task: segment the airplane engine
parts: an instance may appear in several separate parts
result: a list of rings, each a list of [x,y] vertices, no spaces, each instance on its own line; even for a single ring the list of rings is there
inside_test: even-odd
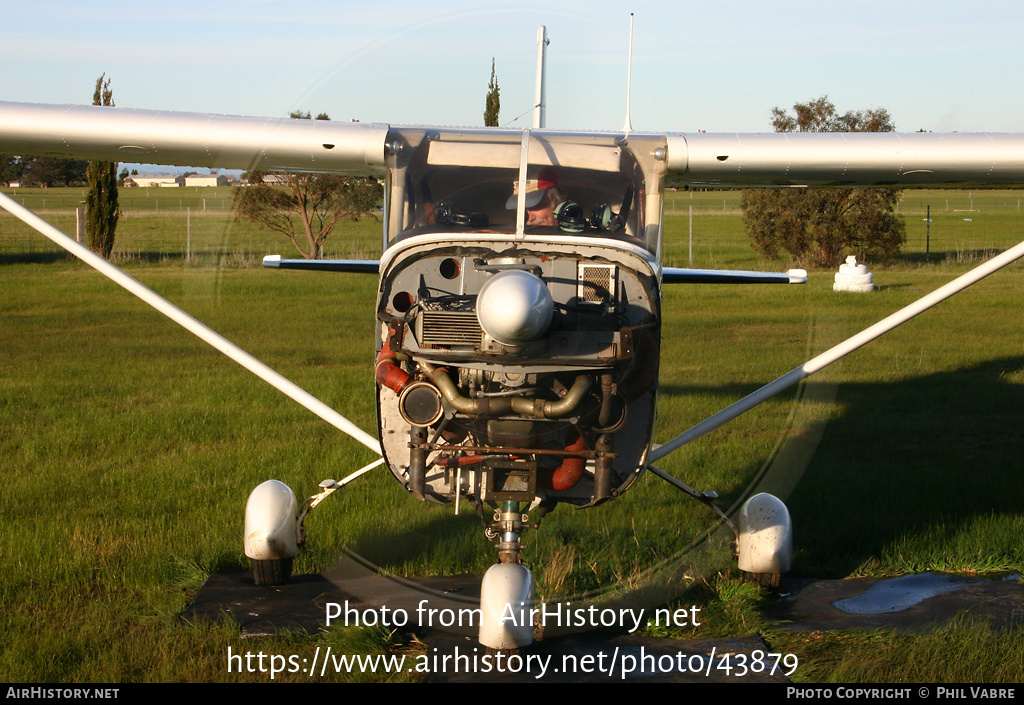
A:
[[[660,332],[657,281],[648,261],[628,247],[614,248],[555,240],[528,248],[478,237],[440,248],[436,235],[421,245],[411,242],[382,267],[378,311],[380,330],[377,359],[378,403],[383,451],[391,471],[417,498],[448,503],[462,496],[481,502],[564,502],[590,507],[619,495],[640,475],[653,426]]]

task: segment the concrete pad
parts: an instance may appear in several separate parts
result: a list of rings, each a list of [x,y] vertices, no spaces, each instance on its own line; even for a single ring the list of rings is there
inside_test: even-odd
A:
[[[548,627],[543,638],[517,654],[519,660],[501,662],[475,641],[475,624],[440,624],[439,614],[455,615],[477,608],[481,575],[463,575],[411,579],[384,577],[357,559],[348,556],[321,575],[296,575],[288,585],[270,588],[256,586],[249,572],[223,572],[210,576],[182,618],[214,621],[229,616],[240,625],[243,636],[257,637],[288,629],[315,633],[326,628],[329,607],[347,611],[349,623],[380,623],[414,633],[426,644],[431,682],[787,682],[782,667],[774,673],[753,673],[743,665],[751,663],[753,652],[769,650],[757,635],[721,639],[681,640],[615,634],[600,629],[581,632]],[[1024,585],[1017,579],[1000,580],[926,575],[884,580],[872,578],[786,581],[781,595],[766,607],[765,616],[785,629],[799,632],[882,629],[921,633],[964,613],[987,619],[996,627],[1024,623]],[[345,617],[340,612],[332,624],[344,624]],[[404,625],[393,621],[401,611]]]
[[[803,580],[786,582],[778,599],[768,605],[764,613],[768,619],[780,621],[783,629],[802,632],[857,629],[862,630],[882,629],[921,633],[950,620],[963,613],[987,620],[995,627],[1024,623],[1024,585],[1015,575],[1001,581],[987,578],[923,574],[891,579],[859,578],[840,580]]]
[[[283,630],[299,630],[314,634],[327,627],[328,606],[333,605],[332,611],[342,610],[334,624],[343,624],[346,607],[354,612],[348,612],[351,624],[382,620],[387,616],[379,611],[386,605],[392,614],[402,608],[412,621],[406,628],[418,628],[417,609],[425,598],[429,600],[422,613],[429,617],[429,609],[439,610],[448,609],[456,614],[467,606],[476,607],[479,599],[480,575],[469,575],[425,578],[415,581],[373,576],[357,575],[350,581],[340,580],[336,574],[333,581],[325,575],[294,575],[287,585],[272,587],[256,586],[250,572],[222,571],[209,577],[182,616],[186,619],[215,621],[227,615],[239,624],[243,636],[255,637],[273,634]],[[472,629],[455,629],[455,633],[474,634]],[[444,596],[449,593],[456,597],[449,599]]]
[[[788,682],[780,670],[775,673],[754,673],[745,666],[753,661],[753,652],[769,650],[757,635],[722,639],[682,640],[616,635],[600,630],[562,636],[559,629],[548,629],[546,638],[523,650],[500,671],[498,657],[480,646],[475,638],[476,626],[442,626],[436,620],[445,609],[451,616],[478,605],[481,576],[475,575],[403,579],[380,576],[355,559],[346,558],[321,575],[295,575],[287,586],[256,587],[249,572],[221,572],[210,576],[184,614],[183,619],[216,621],[228,615],[240,625],[243,636],[259,637],[285,630],[301,630],[312,634],[325,629],[328,605],[346,605],[353,619],[380,621],[402,609],[409,620],[401,630],[414,632],[427,646],[432,682]],[[340,616],[333,624],[344,623]]]

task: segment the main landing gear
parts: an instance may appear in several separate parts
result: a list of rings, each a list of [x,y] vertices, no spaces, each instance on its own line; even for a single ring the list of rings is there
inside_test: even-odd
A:
[[[651,472],[686,494],[705,504],[718,515],[735,535],[734,553],[741,571],[750,579],[768,587],[775,588],[780,586],[782,574],[789,572],[792,566],[793,550],[791,517],[785,504],[775,496],[767,493],[759,493],[749,498],[741,507],[738,527],[715,502],[717,495],[714,491],[700,492],[653,466],[647,466]]]
[[[525,529],[537,527],[521,509],[518,501],[502,501],[495,510],[491,522],[484,522],[486,535],[497,543],[498,562],[485,573],[481,585],[479,642],[486,648],[503,651],[518,650],[533,643],[534,627],[530,618],[535,602],[535,582],[531,572],[522,562],[520,536]],[[341,481],[327,480],[321,483],[322,491],[304,503],[301,513],[297,513],[294,493],[283,483],[273,480],[263,483],[252,492],[246,507],[245,530],[245,553],[252,561],[255,582],[259,585],[279,585],[287,582],[291,573],[291,565],[305,539],[304,520],[309,511],[330,494],[367,470],[369,466]],[[718,496],[713,492],[699,492],[650,465],[651,472],[706,505],[719,515],[735,534],[735,551],[740,570],[753,580],[773,588],[779,586],[782,574],[790,570],[793,556],[791,519],[785,504],[773,495],[762,493],[749,498],[741,508],[737,526],[714,501]]]
[[[255,584],[263,586],[281,585],[287,583],[291,575],[293,557],[298,555],[301,542],[298,531],[297,505],[294,493],[288,486],[278,480],[269,480],[256,487],[250,495],[246,505],[244,539],[245,552],[251,561]]]
[[[494,512],[492,523],[485,523],[486,536],[496,541],[499,562],[489,568],[482,579],[480,607],[482,616],[479,634],[479,642],[489,649],[509,651],[527,646],[533,642],[533,624],[530,618],[535,600],[535,584],[531,571],[522,564],[520,535],[526,528],[536,528],[536,524],[530,526],[528,515],[520,511],[520,502],[504,500]],[[244,542],[246,554],[251,560],[256,585],[271,586],[286,584],[290,578],[292,562],[305,540],[304,520],[311,508],[355,477],[351,476],[340,482],[328,480],[321,483],[322,491],[304,503],[302,512],[298,513],[295,495],[288,486],[277,480],[266,481],[251,492],[246,506]]]

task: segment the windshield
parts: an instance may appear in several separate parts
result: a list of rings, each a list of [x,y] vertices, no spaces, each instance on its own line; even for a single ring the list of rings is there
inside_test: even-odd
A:
[[[521,206],[526,233],[577,235],[628,239],[656,253],[660,234],[661,201],[660,196],[664,161],[653,157],[660,138],[628,136],[536,133],[498,130],[432,131],[428,129],[396,128],[389,135],[387,245],[403,238],[426,232],[462,231],[516,233]],[[520,171],[526,134],[525,197],[519,198]],[[638,154],[648,155],[645,161]]]

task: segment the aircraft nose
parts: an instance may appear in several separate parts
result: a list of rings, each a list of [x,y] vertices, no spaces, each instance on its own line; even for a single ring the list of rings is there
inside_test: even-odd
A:
[[[485,333],[501,344],[515,346],[541,338],[547,330],[552,318],[554,304],[546,283],[533,273],[521,270],[510,270],[497,273],[482,286],[477,300],[476,311],[478,320]]]

